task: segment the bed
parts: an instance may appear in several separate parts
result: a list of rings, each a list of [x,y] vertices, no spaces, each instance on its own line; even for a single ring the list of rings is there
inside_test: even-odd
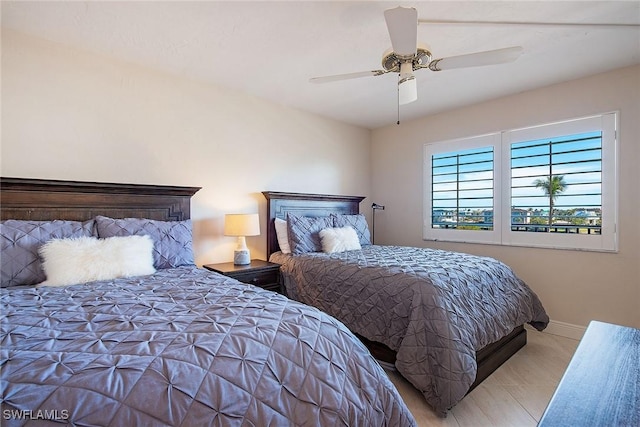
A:
[[[360,338],[380,361],[392,365],[423,394],[426,400],[436,412],[443,415],[505,361],[526,344],[526,330],[523,325],[529,323],[538,330],[545,329],[549,319],[537,296],[504,264],[491,258],[424,248],[372,245],[368,239],[368,227],[363,215],[359,215],[360,196],[339,196],[265,191],[268,216],[267,246],[270,261],[281,264],[281,273],[287,294],[291,298],[319,308],[340,320]],[[341,250],[326,254],[327,226],[331,232],[342,230],[346,224],[355,230],[356,250]],[[308,236],[310,232],[321,235],[321,247]],[[286,222],[287,237],[283,239],[281,230]],[[279,245],[288,246],[283,252]]]
[[[73,425],[220,426],[341,425],[415,426],[415,421],[385,373],[362,343],[341,323],[321,311],[276,294],[194,266],[190,244],[190,198],[199,188],[1,178],[2,250],[2,283],[7,286],[0,289],[0,389],[3,426],[61,423]],[[64,286],[34,286],[44,278],[52,285],[58,277],[48,257],[33,259],[34,241],[39,245],[40,255],[61,242],[123,242],[116,236],[146,245],[137,251],[157,272],[135,277],[118,277]],[[78,272],[103,261],[98,258],[77,267]],[[84,238],[97,232],[101,239]]]

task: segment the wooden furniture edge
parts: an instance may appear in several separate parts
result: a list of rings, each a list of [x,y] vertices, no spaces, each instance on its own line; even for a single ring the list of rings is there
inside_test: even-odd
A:
[[[589,324],[539,422],[539,427],[563,427],[568,425],[593,426],[640,426],[640,362],[640,329],[593,320]]]
[[[202,187],[188,187],[176,186],[73,181],[39,179],[0,177],[0,219],[45,220],[53,220],[57,219],[82,221],[101,215],[117,218],[134,217],[161,220],[184,220],[190,218],[190,198]]]

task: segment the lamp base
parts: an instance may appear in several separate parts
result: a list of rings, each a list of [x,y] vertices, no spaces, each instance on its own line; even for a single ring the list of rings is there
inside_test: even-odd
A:
[[[234,253],[234,265],[247,265],[251,263],[249,250],[235,250]]]

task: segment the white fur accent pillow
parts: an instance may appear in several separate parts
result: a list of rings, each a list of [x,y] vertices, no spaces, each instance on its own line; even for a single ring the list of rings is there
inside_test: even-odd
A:
[[[285,254],[290,254],[291,250],[288,239],[288,235],[287,222],[284,220],[276,218],[274,222],[277,239],[281,252]]]
[[[153,264],[153,240],[147,235],[141,236],[136,235],[123,237],[112,237],[104,239],[98,239],[94,237],[85,237],[65,239],[52,239],[40,247],[39,252],[43,259],[43,267],[47,280],[36,286],[63,286],[101,280],[109,280],[117,278],[153,274],[155,270]]]
[[[327,228],[320,231],[319,234],[321,241],[323,252],[329,253],[342,252],[352,250],[360,250],[361,247],[358,236],[354,228],[347,226],[348,227],[336,228]]]

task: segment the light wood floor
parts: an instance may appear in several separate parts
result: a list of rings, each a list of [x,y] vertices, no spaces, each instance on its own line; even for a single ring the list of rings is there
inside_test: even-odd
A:
[[[528,337],[527,345],[512,357],[453,408],[446,418],[440,418],[429,407],[420,392],[397,373],[388,372],[391,378],[420,426],[475,427],[487,426],[494,427],[519,427],[536,426],[580,341],[540,332],[527,327]]]

